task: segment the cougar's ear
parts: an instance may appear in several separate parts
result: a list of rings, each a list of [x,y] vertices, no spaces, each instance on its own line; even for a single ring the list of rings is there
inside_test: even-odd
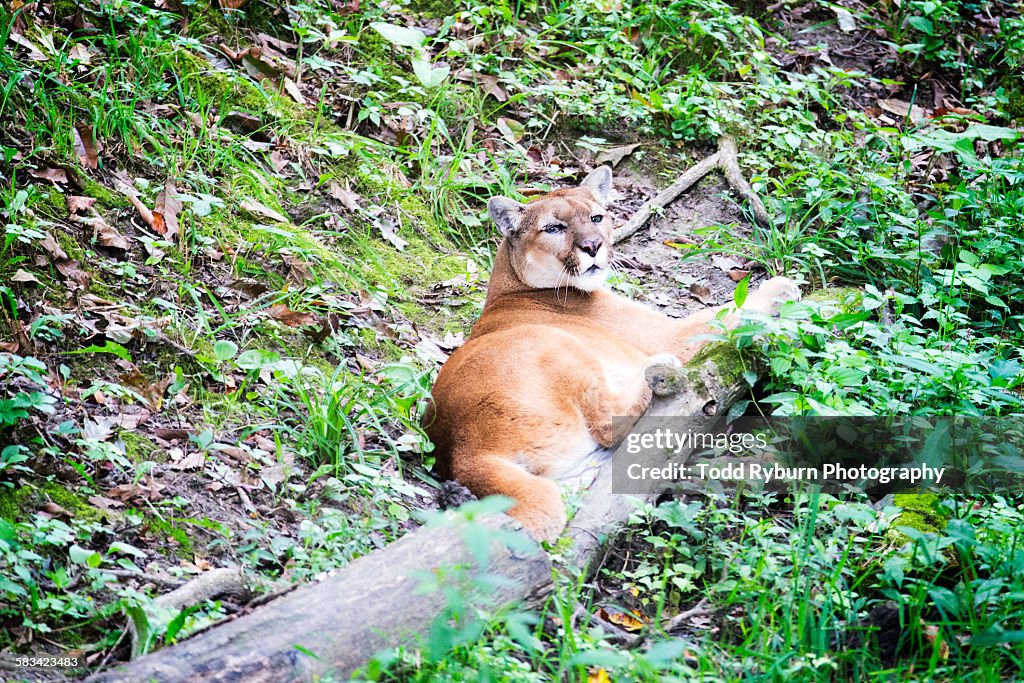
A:
[[[489,214],[503,236],[510,237],[518,232],[523,213],[525,209],[525,205],[503,196],[498,196],[490,199],[488,203]]]
[[[585,187],[590,189],[599,203],[605,205],[612,187],[612,173],[610,167],[606,166],[600,166],[590,173],[582,182],[580,187]]]

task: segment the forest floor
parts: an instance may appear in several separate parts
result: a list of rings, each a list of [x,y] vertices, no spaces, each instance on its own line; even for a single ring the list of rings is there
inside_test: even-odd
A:
[[[810,289],[840,285],[862,290],[839,319],[810,303],[772,324],[743,327],[730,341],[765,359],[770,375],[751,389],[747,410],[786,415],[1019,415],[1024,409],[1024,183],[1018,129],[1023,112],[1024,21],[1012,3],[927,0],[751,3],[594,1],[564,4],[264,2],[9,0],[0,10],[0,196],[5,225],[0,260],[0,680],[76,678],[132,656],[128,624],[151,635],[140,651],[152,650],[245,611],[259,594],[316,578],[413,530],[446,502],[419,421],[437,367],[464,341],[481,307],[496,236],[484,209],[490,195],[530,196],[574,182],[600,162],[615,166],[616,188],[609,209],[619,224],[729,133],[739,139],[741,167],[768,205],[773,224],[759,227],[719,174],[711,174],[621,245],[613,288],[676,316],[733,300],[736,284],[786,273]],[[1019,483],[990,493],[904,496],[874,506],[866,498],[762,494],[670,500],[638,513],[591,581],[565,581],[542,614],[474,612],[460,638],[409,645],[381,655],[365,675],[375,680],[1010,680],[1024,675],[1024,554],[1020,547],[1024,503]],[[212,568],[236,566],[253,579],[246,591],[167,612],[153,600]],[[999,456],[1021,471],[1020,441],[1008,440]],[[27,656],[57,658],[58,666],[22,667]]]

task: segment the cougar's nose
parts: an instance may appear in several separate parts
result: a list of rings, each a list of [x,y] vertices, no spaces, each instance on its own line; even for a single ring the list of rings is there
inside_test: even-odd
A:
[[[578,248],[591,257],[595,257],[603,244],[603,240],[599,237],[582,241],[577,244]]]

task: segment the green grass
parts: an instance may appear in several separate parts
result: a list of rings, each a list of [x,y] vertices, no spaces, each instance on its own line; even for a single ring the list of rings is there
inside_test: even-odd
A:
[[[0,91],[0,331],[5,342],[25,323],[31,344],[0,355],[0,438],[17,444],[0,453],[0,627],[107,655],[129,612],[151,599],[110,579],[135,556],[109,544],[145,528],[175,541],[174,561],[214,550],[267,576],[313,577],[408,531],[432,462],[417,422],[437,363],[417,355],[416,334],[468,332],[482,302],[482,281],[452,288],[452,302],[425,304],[434,286],[489,267],[495,239],[484,210],[487,197],[547,186],[567,171],[535,168],[531,146],[569,166],[579,137],[599,147],[644,140],[643,169],[676,169],[726,131],[741,140],[741,164],[774,218],[769,227],[709,226],[690,258],[729,252],[816,286],[841,285],[859,292],[840,307],[813,302],[788,307],[779,320],[749,322],[729,339],[765,358],[770,374],[754,395],[777,414],[1021,414],[1024,401],[1024,222],[1019,126],[1024,25],[1006,3],[942,0],[879,4],[854,13],[859,27],[882,30],[895,55],[883,75],[847,72],[817,61],[791,69],[780,14],[722,2],[434,3],[345,8],[315,0],[223,12],[205,2],[182,6],[189,32],[174,13],[133,2],[82,7],[94,30],[72,32],[59,20],[76,10],[62,1],[49,16],[0,8]],[[379,680],[975,680],[1020,678],[1022,625],[1019,499],[940,497],[930,512],[810,496],[747,496],[641,509],[597,577],[563,576],[544,610],[489,612],[456,591],[448,594],[462,629],[442,625],[425,641],[384,655],[366,671]],[[116,302],[118,314],[154,329],[130,335],[119,347],[149,383],[169,382],[159,398],[163,418],[195,428],[189,449],[248,448],[253,435],[272,440],[274,466],[296,456],[310,476],[269,485],[264,501],[302,519],[288,535],[263,518],[241,531],[176,497],[103,518],[48,519],[12,488],[21,479],[40,480],[63,507],[147,476],[156,441],[122,432],[96,435],[77,410],[96,395],[134,409],[149,405],[111,353],[81,353],[111,321],[75,315],[85,293]],[[928,78],[940,78],[969,111],[921,122],[879,123],[855,97],[877,82],[909,102]],[[227,58],[217,43],[239,50],[252,45],[259,31],[296,44],[297,79],[320,84],[306,105]],[[141,218],[111,178],[117,172],[150,208],[169,178],[183,196],[179,237],[142,246]],[[112,254],[66,218],[68,195],[95,197],[97,210],[134,241],[129,254]],[[391,43],[370,25],[376,22],[423,28],[425,53]],[[78,289],[47,254],[47,232],[93,280]],[[104,144],[97,169],[83,168],[76,151],[76,126]],[[899,629],[879,643],[868,626],[875,609],[895,613]],[[595,616],[599,606],[613,614],[637,613],[642,629],[624,633]],[[424,84],[411,66],[418,57],[452,70],[440,84]],[[319,317],[309,328],[292,328],[268,315],[277,306]],[[670,617],[704,601],[708,614],[667,632]],[[493,79],[502,96],[453,77],[465,69]],[[63,168],[70,182],[52,187],[29,172]],[[332,182],[359,196],[354,212],[331,197]],[[38,61],[6,38],[15,29],[41,50]],[[382,215],[400,227],[401,252],[380,231]],[[283,215],[281,222],[242,208],[248,199]],[[10,281],[19,268],[33,273],[43,285]],[[834,19],[832,4],[813,2],[811,12]],[[998,29],[973,19],[999,16]]]

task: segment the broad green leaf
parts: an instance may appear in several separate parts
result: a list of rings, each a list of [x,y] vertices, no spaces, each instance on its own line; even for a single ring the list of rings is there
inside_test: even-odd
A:
[[[750,277],[749,274],[741,280],[737,285],[733,295],[735,306],[738,308],[742,308],[747,298]]]
[[[443,83],[450,73],[450,66],[433,67],[427,60],[417,58],[412,60],[413,71],[420,82],[425,88],[433,88]]]
[[[403,47],[420,48],[425,44],[427,36],[423,32],[417,29],[404,27],[382,22],[375,22],[370,25],[376,31],[386,40],[394,45]]]
[[[237,344],[228,340],[219,340],[214,345],[213,349],[214,355],[217,361],[222,362],[229,360],[237,354],[238,350]]]
[[[934,26],[931,20],[920,16],[912,16],[907,19],[907,23],[914,28],[930,36],[934,35]]]
[[[102,556],[97,552],[88,550],[76,544],[69,547],[69,556],[72,562],[85,565],[91,568],[97,568],[102,562]]]
[[[62,355],[76,355],[92,353],[109,353],[117,356],[126,361],[131,362],[131,357],[128,351],[121,345],[112,341],[107,341],[103,346],[91,345],[82,349],[66,352]]]

